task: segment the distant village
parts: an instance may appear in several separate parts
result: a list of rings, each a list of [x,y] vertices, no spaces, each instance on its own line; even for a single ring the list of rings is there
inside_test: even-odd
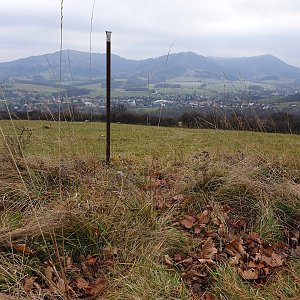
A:
[[[184,111],[185,110],[206,111],[211,109],[230,110],[256,110],[269,112],[271,113],[281,111],[290,113],[300,111],[300,91],[293,86],[288,86],[272,90],[259,88],[248,89],[247,91],[241,91],[221,93],[217,93],[212,96],[202,95],[197,92],[182,94],[158,91],[154,90],[142,96],[122,96],[112,97],[112,105],[118,107],[122,106],[124,109],[133,111],[144,109],[166,108],[172,110]],[[61,93],[61,95],[44,96],[35,92],[18,91],[12,93],[6,97],[6,102],[10,111],[25,112],[34,111],[55,112],[59,109],[66,111],[73,111],[85,113],[99,113],[105,111],[106,100],[105,95],[94,96],[84,95],[72,96],[68,97],[67,93]],[[3,103],[0,102],[0,111],[6,109]]]

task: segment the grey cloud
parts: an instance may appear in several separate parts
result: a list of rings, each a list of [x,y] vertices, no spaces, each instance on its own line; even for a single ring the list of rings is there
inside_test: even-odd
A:
[[[294,0],[285,1],[279,0],[211,0],[207,1],[191,0],[174,0],[170,1],[152,0],[96,0],[95,5],[93,24],[93,39],[92,43],[94,52],[104,52],[105,30],[113,30],[113,51],[117,54],[130,58],[144,58],[166,54],[171,43],[176,41],[171,51],[192,51],[208,56],[244,56],[268,53],[276,55],[290,63],[300,66],[300,61],[298,57],[300,24],[300,0]],[[51,52],[59,49],[60,0],[10,0],[1,4],[0,19],[0,43],[5,45],[0,51],[0,61],[31,55]],[[64,48],[68,48],[85,51],[89,51],[89,44],[90,22],[93,0],[64,0]]]

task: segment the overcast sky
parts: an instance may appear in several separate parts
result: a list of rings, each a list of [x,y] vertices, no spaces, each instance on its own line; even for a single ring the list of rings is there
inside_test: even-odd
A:
[[[192,51],[205,56],[212,56],[235,57],[257,55],[269,53],[277,56],[288,63],[300,67],[300,0],[167,0],[95,0],[92,39],[92,51],[104,53],[105,49],[105,30],[112,30],[112,52],[123,57],[137,59],[166,55],[172,43],[171,53],[185,51]],[[60,0],[1,0],[0,9],[0,61],[10,61],[18,58],[58,51],[60,47]],[[94,0],[64,0],[63,17],[63,48],[89,52],[90,46],[90,35],[91,17]]]

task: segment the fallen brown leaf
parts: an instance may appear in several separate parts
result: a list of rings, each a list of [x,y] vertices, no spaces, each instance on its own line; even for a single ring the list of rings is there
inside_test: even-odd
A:
[[[268,245],[264,246],[261,250],[261,252],[268,256],[271,256],[274,250],[275,249],[271,246]]]
[[[235,256],[231,257],[229,259],[229,264],[232,266],[237,266],[239,263],[240,258]]]
[[[242,229],[240,228],[245,227],[246,223],[246,221],[245,220],[236,218],[237,219],[234,219],[229,222],[231,226],[232,226],[237,229]]]
[[[225,204],[224,206],[223,204],[222,211],[224,220],[228,220],[229,218],[229,214],[231,210],[232,209],[228,206],[230,205]]]
[[[33,251],[28,247],[24,244],[12,244],[12,248],[18,251],[24,253],[22,254],[28,255],[33,254]]]
[[[249,269],[243,270],[240,268],[238,268],[238,272],[241,277],[246,280],[254,280],[258,279],[259,275],[259,273],[258,269],[253,268]]]
[[[261,261],[265,263],[270,267],[278,267],[283,265],[283,260],[281,256],[273,252],[271,256],[267,256],[264,254],[260,254],[258,253],[255,258],[256,261]]]
[[[224,236],[225,232],[225,226],[223,223],[219,225],[219,227],[218,231],[217,231],[219,236],[221,237]]]
[[[269,266],[274,267],[278,267],[283,265],[283,260],[281,256],[275,253],[272,253],[271,257],[272,261],[272,264]]]
[[[248,239],[249,239],[256,243],[260,244],[261,242],[261,241],[260,237],[258,233],[251,233],[248,235]]]
[[[208,260],[213,259],[218,251],[215,247],[211,237],[209,237],[205,242],[201,250],[199,259],[206,259]]]
[[[85,262],[81,262],[81,268],[84,275],[84,276],[89,277],[93,276],[92,272],[91,272],[90,268]]]
[[[196,220],[195,218],[191,216],[187,216],[187,217],[181,220],[180,223],[182,225],[186,228],[189,229],[193,227],[194,223]]]
[[[58,278],[58,280],[56,284],[57,289],[63,294],[66,293],[67,289],[69,289],[69,287],[67,283],[61,278]]]
[[[194,229],[194,234],[200,234],[201,232],[201,228],[197,227],[195,228]]]
[[[212,221],[213,224],[219,226],[223,223],[221,219],[219,218],[214,218]]]
[[[190,257],[186,259],[185,259],[182,261],[180,262],[188,265],[194,264],[193,263],[193,259],[194,258]]]
[[[96,255],[88,255],[85,261],[86,265],[90,266],[94,266],[97,262],[98,258]]]
[[[286,243],[280,242],[278,242],[273,245],[274,247],[275,250],[276,248],[276,253],[278,253],[283,254],[283,253],[288,251],[289,247]]]
[[[269,275],[271,273],[271,269],[267,267],[262,269],[264,270],[263,271],[265,275]]]
[[[183,201],[185,198],[186,197],[182,194],[177,194],[179,195],[175,195],[172,199],[172,200],[177,201]]]
[[[54,270],[51,266],[47,266],[45,269],[45,277],[50,281],[52,281]]]
[[[265,264],[263,262],[259,262],[251,261],[248,263],[248,267],[250,268],[254,268],[261,269],[265,267]]]
[[[212,295],[214,294],[208,293],[205,295],[205,300],[215,300],[215,297]]]
[[[204,277],[203,278],[208,276],[207,273],[201,272],[203,273],[198,272],[197,270],[191,269],[192,270],[188,271],[189,275],[193,276],[191,277],[196,277],[196,281],[199,277],[200,278]]]
[[[289,238],[290,238],[297,242],[300,238],[300,231],[296,230],[291,230],[289,233]]]
[[[209,212],[208,210],[204,210],[204,211],[197,215],[197,219],[199,224],[207,224],[209,220]]]
[[[225,252],[231,256],[239,258],[244,257],[246,254],[246,252],[244,248],[243,249],[242,240],[240,239],[236,239],[231,242],[227,244],[226,245],[224,249]]]
[[[25,278],[24,287],[23,285],[24,290],[26,293],[30,293],[34,286],[35,280],[38,278],[36,277],[28,277],[30,278]]]
[[[109,247],[105,247],[103,250],[104,254],[113,256],[117,256],[119,251],[120,250],[116,247],[112,246],[107,246]]]
[[[174,260],[177,262],[183,261],[184,260],[184,256],[180,253],[176,253],[174,256]]]
[[[168,184],[167,180],[163,179],[156,179],[155,183],[155,187],[159,188],[162,187],[166,187]]]
[[[202,264],[214,265],[217,263],[215,262],[211,259],[198,259],[198,261]]]
[[[79,289],[83,289],[88,288],[89,284],[84,278],[80,277],[79,277],[77,278],[76,279],[76,285]]]
[[[93,282],[86,288],[84,288],[84,290],[86,294],[94,296],[94,297],[99,295],[103,293],[105,289],[107,284],[107,280],[105,278],[101,277],[99,278],[98,278]]]
[[[193,300],[198,300],[198,299],[201,300],[206,300],[202,297],[199,299],[198,297],[198,293],[203,292],[203,288],[201,284],[197,283],[193,283],[191,286],[192,290],[197,293],[197,296],[196,293],[193,297]]]

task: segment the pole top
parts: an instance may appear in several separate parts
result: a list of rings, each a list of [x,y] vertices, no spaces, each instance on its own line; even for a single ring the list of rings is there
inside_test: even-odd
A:
[[[111,33],[113,32],[109,31],[106,31],[107,42],[111,42]]]

